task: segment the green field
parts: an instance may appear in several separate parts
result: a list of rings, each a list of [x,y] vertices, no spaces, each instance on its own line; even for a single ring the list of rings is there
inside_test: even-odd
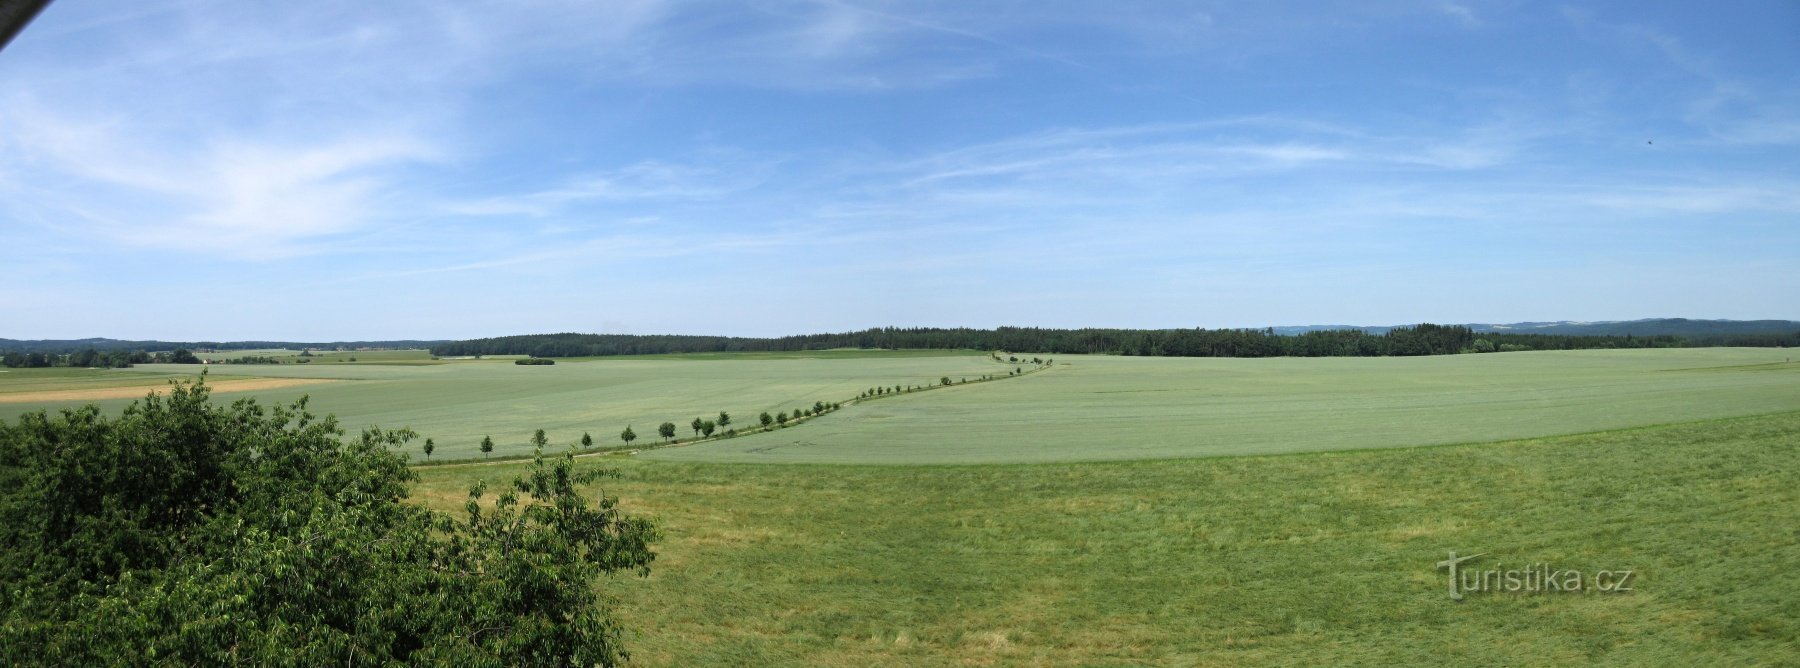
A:
[[[1516,353],[1408,358],[1314,358],[1238,359],[1064,356],[1052,368],[1026,376],[862,402],[792,429],[643,453],[654,459],[774,463],[989,463],[1170,458],[1427,445],[1530,437],[1800,409],[1800,365],[1785,361],[1788,350],[1720,348]],[[848,401],[872,385],[930,385],[941,377],[972,378],[1013,370],[980,354],[903,351],[839,351],[623,357],[525,367],[500,359],[415,365],[423,351],[389,351],[395,360],[297,365],[210,365],[210,376],[332,379],[343,381],[255,392],[260,399],[285,402],[310,394],[315,411],[336,414],[349,429],[411,427],[439,443],[434,460],[480,457],[475,447],[483,435],[494,435],[497,456],[528,454],[531,431],[544,427],[554,444],[572,443],[586,430],[602,445],[620,445],[615,436],[629,424],[640,436],[639,447],[655,443],[655,425],[674,421],[685,438],[687,421],[728,410],[742,427],[763,411],[788,411],[818,401]],[[142,365],[132,370],[17,370],[0,376],[0,393],[116,384],[147,388],[195,371],[192,365]],[[64,398],[54,402],[0,403],[0,416],[81,403]],[[113,411],[130,402],[122,398],[96,402]]]
[[[608,580],[625,626],[640,633],[629,645],[641,665],[949,666],[954,665],[1794,665],[1800,651],[1800,413],[1792,413],[1503,443],[1262,457],[1026,465],[944,466],[737,465],[594,457],[587,465],[618,467],[623,477],[604,486],[627,508],[656,519],[667,533],[651,577]],[[1447,597],[1447,573],[1434,567],[1450,551],[1491,554],[1472,566],[1517,569],[1538,561],[1591,575],[1600,570],[1634,570],[1631,593],[1469,593],[1461,603]],[[505,465],[422,468],[421,500],[444,509],[456,508],[477,477],[500,483],[522,467]]]
[[[1292,358],[1270,359],[1059,357],[1053,369],[1016,379],[883,399],[834,413],[796,429],[645,453],[646,457],[669,460],[802,463],[987,463],[1164,458],[1373,448],[1499,440],[1800,409],[1800,364],[1783,362],[1789,351],[1777,349],[1667,349],[1517,353],[1404,358]]]
[[[750,425],[761,411],[787,412],[820,401],[845,401],[873,385],[927,385],[947,374],[959,377],[1004,373],[1013,366],[993,363],[984,356],[958,354],[823,358],[687,360],[621,358],[540,366],[518,366],[507,360],[462,361],[422,365],[386,364],[210,365],[206,370],[213,379],[248,377],[329,379],[342,382],[216,396],[221,402],[252,395],[269,402],[287,402],[310,394],[314,411],[334,414],[353,432],[368,426],[411,427],[438,442],[434,459],[481,457],[477,447],[482,435],[494,436],[497,456],[529,454],[528,440],[535,429],[544,428],[554,444],[574,443],[587,430],[601,445],[620,445],[616,435],[629,424],[640,436],[639,446],[655,440],[655,426],[666,420],[680,425],[683,438],[691,434],[685,425],[695,417],[713,418],[728,410],[741,425]],[[171,374],[196,372],[194,365],[141,365],[116,377],[158,386]],[[0,417],[12,417],[31,410],[77,405],[85,401],[62,400],[54,402],[0,403]],[[109,411],[121,410],[131,399],[93,401]],[[0,374],[0,393],[6,390],[11,374]]]
[[[192,378],[196,373],[190,365],[181,371],[162,372],[133,369],[70,368],[64,367],[0,369],[0,395],[6,394],[122,387],[143,387],[147,389],[163,385],[170,380]],[[0,408],[0,414],[5,414],[4,408]]]

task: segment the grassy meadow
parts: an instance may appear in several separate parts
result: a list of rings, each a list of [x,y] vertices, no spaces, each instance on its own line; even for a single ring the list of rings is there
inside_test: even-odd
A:
[[[603,487],[629,510],[657,519],[665,533],[652,576],[609,579],[624,624],[639,633],[630,646],[639,665],[959,666],[964,665],[1793,665],[1800,658],[1800,412],[1486,444],[1273,456],[1021,465],[933,466],[738,465],[598,457],[581,461],[621,472]],[[1538,561],[1561,569],[1634,571],[1630,593],[1470,593],[1460,602],[1448,598],[1447,573],[1434,567],[1449,551],[1490,554],[1466,567],[1521,568]],[[459,507],[476,478],[500,483],[523,467],[510,465],[421,468],[420,501],[448,510]]]

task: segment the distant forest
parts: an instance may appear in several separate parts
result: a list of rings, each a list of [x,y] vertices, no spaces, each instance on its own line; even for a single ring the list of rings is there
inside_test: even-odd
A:
[[[207,342],[184,342],[149,340],[126,340],[99,338],[64,340],[20,340],[0,338],[0,351],[32,352],[65,355],[91,349],[99,352],[122,351],[169,351],[177,349],[227,351],[269,349],[303,349],[310,348],[330,350],[367,348],[374,349],[419,349],[448,342],[443,340],[342,341],[336,342],[251,341]]]
[[[1277,334],[1271,329],[1158,329],[1059,329],[1003,327],[998,329],[884,328],[842,333],[760,338],[673,335],[559,334],[509,336],[452,342],[431,346],[432,353],[439,356],[528,355],[539,357],[574,357],[680,353],[798,351],[840,348],[1001,350],[1017,352],[1151,356],[1240,357],[1408,356],[1536,350],[1663,348],[1715,346],[1781,347],[1800,346],[1800,331],[1699,336],[1597,336],[1538,334],[1478,333],[1466,326],[1426,324],[1394,328],[1380,335],[1356,330],[1313,331],[1292,335]]]

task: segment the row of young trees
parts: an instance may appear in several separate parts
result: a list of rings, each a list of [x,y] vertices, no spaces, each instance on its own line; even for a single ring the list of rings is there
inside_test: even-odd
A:
[[[1377,334],[1356,330],[1323,330],[1294,335],[1277,334],[1271,329],[1062,329],[1005,327],[996,329],[885,328],[843,333],[764,338],[696,336],[651,336],[566,333],[501,337],[452,342],[431,347],[434,354],[447,356],[517,354],[550,357],[716,352],[798,351],[843,348],[1025,350],[1039,353],[1217,357],[1332,356],[1396,356],[1452,354],[1475,351],[1481,339],[1495,350],[1560,350],[1610,348],[1652,348],[1718,345],[1773,346],[1800,345],[1800,332],[1691,338],[1679,336],[1611,336],[1481,333],[1460,325],[1447,326],[1426,323]]]
[[[764,412],[759,415],[759,424],[764,429],[785,425],[790,422],[836,410],[841,407],[840,403],[817,401],[813,406],[796,408],[791,414],[785,410],[775,414]],[[739,431],[733,426],[733,417],[726,411],[720,411],[715,418],[694,418],[688,425],[696,438],[711,438],[715,433],[730,437],[738,435]],[[677,442],[678,428],[674,422],[664,422],[657,427],[657,434],[665,443]],[[485,435],[477,445],[484,458],[489,457],[497,446],[491,435]],[[528,441],[535,449],[540,450],[549,444],[547,433],[539,428]],[[639,438],[633,426],[628,425],[618,436],[627,447]],[[426,438],[421,449],[428,461],[436,449],[435,439]],[[584,431],[578,442],[583,449],[595,448],[595,440],[590,433]]]
[[[92,348],[88,348],[65,354],[11,350],[0,352],[0,365],[10,368],[38,368],[61,367],[88,368],[127,368],[140,363],[161,363],[198,364],[203,361],[186,349],[159,352],[112,350],[103,352]]]

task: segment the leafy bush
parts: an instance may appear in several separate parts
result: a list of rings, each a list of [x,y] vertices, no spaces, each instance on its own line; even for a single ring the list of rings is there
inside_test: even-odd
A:
[[[625,570],[648,573],[656,531],[646,520],[624,517],[608,497],[593,502],[579,490],[602,472],[576,469],[572,454],[546,459],[540,451],[527,472],[487,505],[484,485],[473,489],[460,520],[406,501],[414,475],[396,449],[414,434],[371,428],[346,441],[332,416],[317,420],[301,402],[269,410],[247,399],[224,408],[210,403],[204,384],[181,384],[165,398],[150,396],[109,420],[95,407],[24,415],[14,424],[0,423],[0,665],[302,665],[415,663],[451,665],[612,665],[625,658],[622,633],[594,587],[600,575]]]

